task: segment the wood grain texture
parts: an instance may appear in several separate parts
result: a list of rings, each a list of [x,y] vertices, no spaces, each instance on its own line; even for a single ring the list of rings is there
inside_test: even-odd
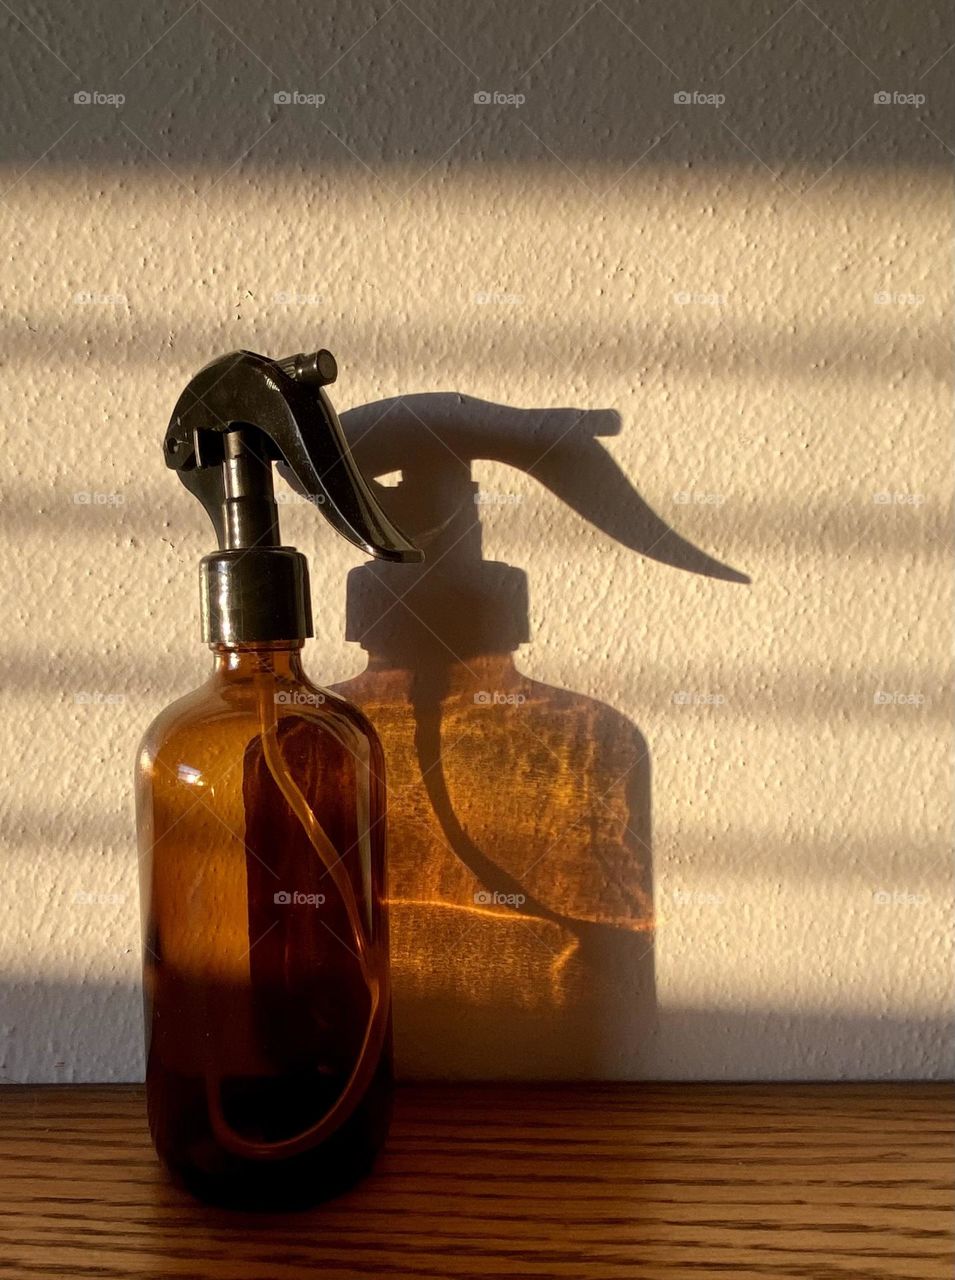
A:
[[[5,1087],[0,1094],[0,1275],[25,1280],[40,1278],[282,1280],[304,1277],[494,1277],[653,1280],[666,1278],[791,1277],[795,1280],[932,1280],[952,1277],[953,1113],[951,1089],[940,1085],[665,1085],[482,1086],[405,1086],[399,1093],[391,1139],[374,1175],[342,1198],[303,1214],[253,1216],[203,1207],[168,1184],[150,1148],[140,1087]]]

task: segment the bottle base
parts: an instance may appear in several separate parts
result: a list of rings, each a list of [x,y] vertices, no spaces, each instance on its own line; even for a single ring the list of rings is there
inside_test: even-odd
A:
[[[296,1164],[295,1170],[280,1170],[272,1166],[260,1167],[227,1175],[218,1174],[212,1175],[175,1165],[164,1159],[160,1161],[172,1185],[211,1207],[257,1213],[304,1212],[348,1192],[372,1172],[377,1156],[371,1154],[347,1168],[307,1171]]]
[[[268,1212],[305,1209],[344,1193],[370,1173],[387,1135],[391,1115],[392,1087],[389,1057],[384,1056],[366,1094],[348,1119],[319,1145],[281,1158],[257,1159],[235,1154],[219,1144],[207,1110],[204,1083],[199,1079],[156,1070],[154,1061],[147,1070],[147,1108],[154,1148],[174,1184],[201,1201],[221,1207]],[[276,1141],[307,1129],[328,1107],[342,1087],[336,1084],[325,1098],[313,1087],[308,1111],[302,1103],[277,1117],[274,1107],[266,1115],[272,1126],[281,1120],[280,1131],[254,1133],[258,1139]],[[244,1082],[238,1097],[274,1098],[278,1091],[295,1100],[294,1081],[286,1077],[277,1091],[275,1081]],[[253,1125],[248,1112],[233,1116],[236,1128],[245,1131]],[[262,1111],[255,1117],[261,1127]]]

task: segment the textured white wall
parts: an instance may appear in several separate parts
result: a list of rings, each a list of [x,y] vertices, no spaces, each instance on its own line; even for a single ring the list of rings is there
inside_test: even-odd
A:
[[[642,731],[652,754],[657,1028],[638,1054],[623,997],[594,1072],[686,1077],[932,1076],[950,1070],[947,557],[951,183],[950,39],[936,5],[635,3],[466,4],[182,4],[168,6],[5,5],[2,133],[4,534],[3,894],[0,898],[0,1079],[127,1079],[140,1075],[139,926],[129,778],[137,739],[153,714],[203,676],[207,659],[197,640],[196,561],[211,545],[203,514],[162,466],[159,446],[170,409],[188,377],[215,354],[241,347],[278,355],[325,344],[339,356],[341,409],[408,392],[455,391],[509,406],[616,410],[621,430],[604,445],[648,504],[690,541],[752,577],[748,587],[679,571],[623,548],[526,475],[497,463],[477,464],[477,479],[524,502],[484,511],[485,553],[529,574],[532,640],[517,654],[520,670],[548,685],[600,698]],[[307,666],[323,684],[355,676],[366,656],[343,638],[345,573],[362,559],[304,510],[289,508],[285,531],[312,558],[316,627]],[[417,1072],[444,1069],[440,1037],[408,1046],[398,1022],[399,1061]],[[281,90],[326,95],[321,106],[275,104]],[[501,1071],[535,1074],[501,1040]],[[525,96],[522,105],[475,103],[480,90]],[[123,105],[72,101],[82,91],[126,96]],[[722,104],[674,101],[680,91],[723,95]],[[682,691],[723,701],[674,702]]]

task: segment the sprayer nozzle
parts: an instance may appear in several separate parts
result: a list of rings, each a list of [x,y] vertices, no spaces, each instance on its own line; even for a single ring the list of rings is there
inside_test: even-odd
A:
[[[338,375],[337,363],[331,352],[325,349],[321,349],[313,353],[293,355],[276,361],[277,365],[292,378],[299,382],[321,387],[335,383]]]
[[[198,498],[213,520],[221,550],[280,545],[271,485],[272,462],[297,491],[308,496],[333,527],[349,541],[377,558],[403,562],[421,560],[422,554],[390,521],[350,455],[338,417],[323,388],[337,378],[336,360],[328,350],[322,349],[309,354],[297,354],[278,361],[247,351],[235,352],[209,364],[186,386],[174,410],[164,443],[166,465],[178,472],[184,485]]]

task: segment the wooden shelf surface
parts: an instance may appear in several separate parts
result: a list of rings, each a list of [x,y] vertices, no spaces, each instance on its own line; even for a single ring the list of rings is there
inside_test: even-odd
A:
[[[204,1207],[168,1183],[150,1148],[141,1086],[7,1086],[0,1089],[0,1274],[17,1279],[294,1280],[304,1276],[455,1280],[459,1277],[572,1277],[576,1280],[735,1280],[742,1277],[791,1277],[795,1280],[952,1280],[953,1094],[946,1085],[419,1085],[399,1088],[391,1139],[373,1175],[352,1192],[306,1213],[253,1215]]]

